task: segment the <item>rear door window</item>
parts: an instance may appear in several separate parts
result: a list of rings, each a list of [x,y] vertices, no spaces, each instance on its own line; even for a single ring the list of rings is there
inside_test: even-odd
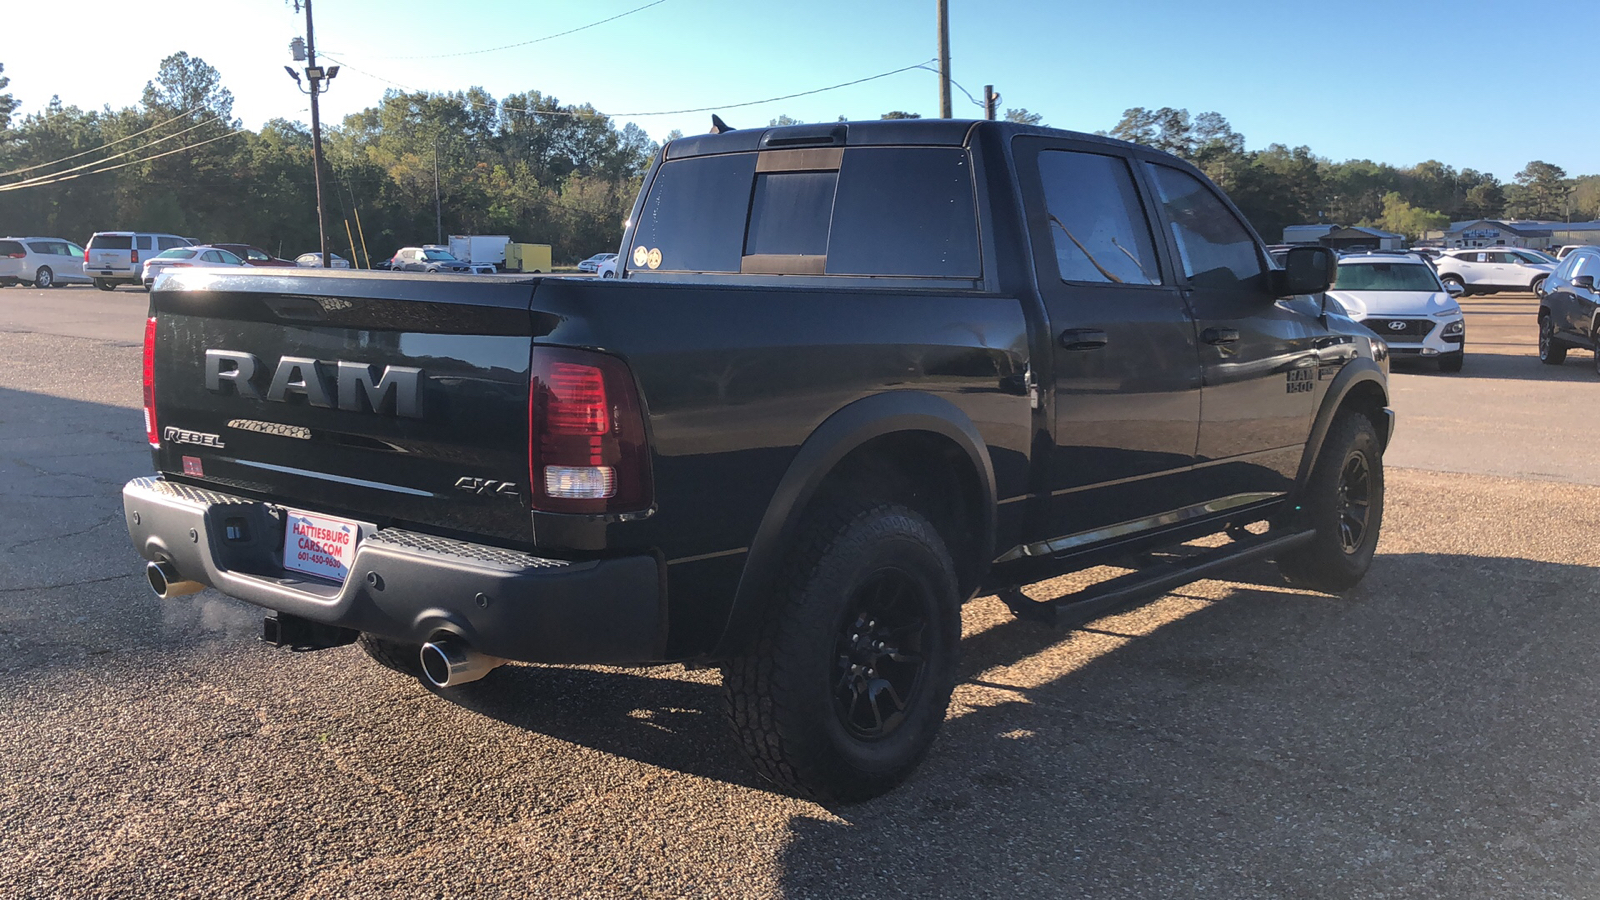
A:
[[[161,250],[166,250],[176,247],[187,246],[189,242],[181,238],[174,237],[156,236],[157,247]]]
[[[136,238],[136,247],[140,250],[147,250],[152,249],[152,245],[153,237],[146,235],[138,235]]]
[[[1039,154],[1039,167],[1061,281],[1149,285],[1161,283],[1150,225],[1143,211],[1129,165],[1122,158],[1081,152],[1046,150]]]
[[[1151,162],[1150,168],[1187,277],[1191,284],[1203,288],[1261,290],[1264,269],[1256,243],[1247,229],[1209,188],[1190,174]]]

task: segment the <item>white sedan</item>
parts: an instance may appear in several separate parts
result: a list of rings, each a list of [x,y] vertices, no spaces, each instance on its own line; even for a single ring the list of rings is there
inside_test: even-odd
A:
[[[196,267],[205,268],[245,267],[245,261],[230,251],[203,245],[173,248],[162,252],[144,263],[142,273],[142,282],[146,290],[150,290],[158,276],[167,269]]]

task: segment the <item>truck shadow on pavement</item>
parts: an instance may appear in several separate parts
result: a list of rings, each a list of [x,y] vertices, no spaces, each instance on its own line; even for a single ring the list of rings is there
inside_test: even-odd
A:
[[[780,866],[786,896],[987,895],[1105,896],[1471,894],[1497,865],[1512,865],[1518,884],[1579,893],[1600,857],[1600,844],[1550,839],[1561,819],[1600,803],[1600,766],[1591,750],[1600,740],[1600,677],[1591,661],[1600,636],[1600,573],[1589,567],[1464,554],[1381,555],[1365,583],[1343,597],[1295,591],[1267,563],[1242,569],[1228,582],[1202,582],[1077,630],[1061,631],[1007,617],[993,598],[979,598],[966,611],[986,626],[964,639],[962,676],[945,730],[913,780],[882,799],[794,819]],[[691,682],[614,670],[514,667],[450,695],[453,702],[524,729],[670,770],[763,790],[725,734],[714,673],[693,673]]]

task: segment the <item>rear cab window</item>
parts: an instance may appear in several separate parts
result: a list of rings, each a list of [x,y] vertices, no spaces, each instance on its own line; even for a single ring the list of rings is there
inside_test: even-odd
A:
[[[660,166],[644,201],[625,263],[629,272],[726,273],[785,275],[887,276],[977,279],[983,275],[970,161],[966,149],[954,147],[849,147],[756,151],[667,161]]]

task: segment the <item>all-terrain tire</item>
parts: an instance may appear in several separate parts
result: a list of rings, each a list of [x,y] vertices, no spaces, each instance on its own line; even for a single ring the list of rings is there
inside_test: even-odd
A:
[[[420,679],[424,678],[420,658],[420,646],[379,637],[368,633],[361,633],[357,640],[358,646],[373,660],[388,669]]]
[[[1541,362],[1548,365],[1562,365],[1565,361],[1568,347],[1555,336],[1553,321],[1548,313],[1539,316],[1538,323],[1538,355]]]
[[[1370,567],[1381,528],[1384,492],[1381,443],[1372,422],[1364,415],[1347,409],[1337,414],[1328,432],[1307,486],[1302,508],[1305,523],[1316,532],[1310,542],[1278,558],[1279,570],[1296,586],[1332,593],[1348,590],[1360,581]]]
[[[880,795],[903,781],[924,758],[943,722],[956,677],[960,638],[960,603],[954,564],[940,534],[923,515],[900,505],[839,498],[808,518],[749,651],[723,664],[725,708],[738,743],[759,774],[788,791],[825,802],[852,802]]]

